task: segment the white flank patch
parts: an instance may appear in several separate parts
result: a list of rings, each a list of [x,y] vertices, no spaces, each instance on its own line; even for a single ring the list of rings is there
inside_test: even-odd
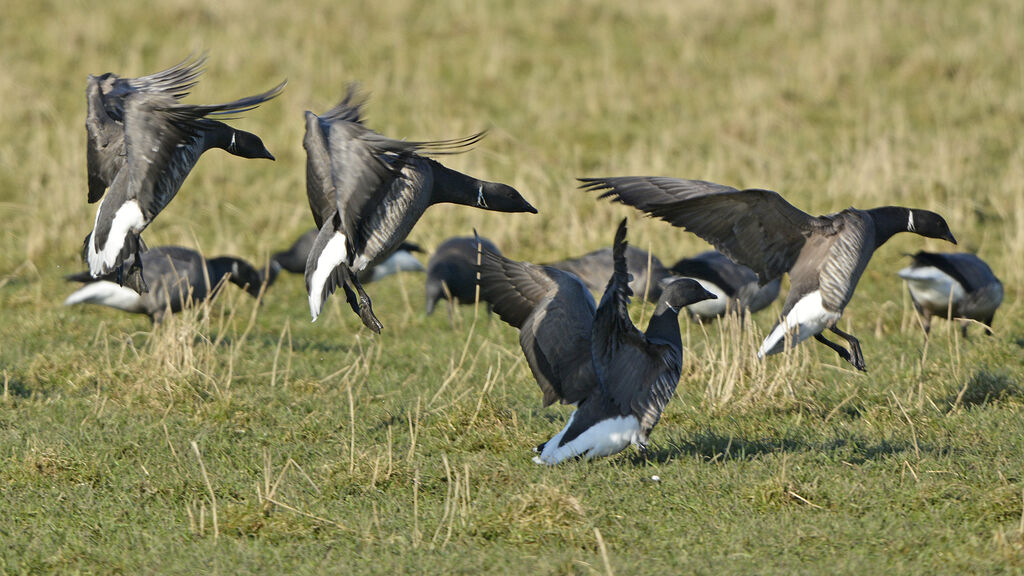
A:
[[[596,423],[574,439],[562,446],[558,446],[562,438],[574,421],[575,411],[566,425],[557,435],[547,442],[541,454],[532,460],[538,464],[555,465],[567,459],[579,456],[588,459],[616,454],[624,449],[632,443],[637,443],[640,438],[640,427],[638,419],[634,416],[609,418]]]
[[[918,303],[924,307],[934,310],[947,308],[950,302],[950,293],[954,303],[964,298],[966,294],[960,283],[950,276],[937,268],[930,266],[926,267],[908,267],[898,271],[897,275],[907,281],[911,294]]]
[[[317,259],[311,279],[309,302],[313,322],[319,316],[323,299],[323,295],[326,283],[334,269],[345,260],[347,255],[346,238],[342,233],[336,231],[333,236],[327,243]]]
[[[784,349],[787,331],[792,333],[792,339],[791,346],[795,346],[804,340],[822,332],[828,327],[839,320],[841,314],[825,310],[823,306],[820,291],[815,290],[801,298],[783,321],[776,325],[770,334],[763,342],[758,352],[758,357],[779,353]]]
[[[706,290],[714,295],[718,298],[705,300],[692,304],[686,307],[691,313],[704,318],[708,318],[722,315],[727,311],[728,299],[724,291],[714,283],[705,280],[689,277],[695,280]]]
[[[99,281],[87,284],[70,295],[63,303],[67,306],[85,303],[103,305],[130,312],[142,312],[141,296],[133,290],[108,281]]]
[[[410,253],[404,250],[400,250],[392,254],[389,258],[373,269],[373,273],[371,281],[375,282],[389,275],[402,271],[420,271],[424,270],[423,265]]]
[[[105,244],[99,252],[96,251],[93,237],[102,207],[102,203],[98,210],[93,232],[89,238],[87,258],[92,276],[96,277],[110,272],[115,265],[116,260],[124,245],[128,232],[139,233],[145,228],[146,224],[144,217],[137,200],[131,199],[121,205],[115,213],[107,239]]]

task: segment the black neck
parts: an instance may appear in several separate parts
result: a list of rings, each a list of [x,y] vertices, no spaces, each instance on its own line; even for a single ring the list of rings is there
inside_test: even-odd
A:
[[[223,149],[233,154],[238,155],[239,153],[235,136],[235,129],[219,121],[205,120],[202,122],[203,132],[202,130],[203,151],[209,150],[213,148],[218,148]]]
[[[664,342],[681,349],[682,344],[678,319],[678,310],[672,310],[663,299],[658,304],[651,319],[648,324],[645,334],[649,340],[653,339]]]
[[[431,204],[444,203],[452,203],[470,206],[477,206],[480,189],[484,182],[457,171],[445,167],[439,163],[429,159],[425,159],[431,165],[434,181],[431,199]]]
[[[892,206],[871,209],[867,211],[872,218],[875,228],[875,247],[876,249],[885,243],[894,235],[901,232],[911,231],[909,225],[911,213],[910,209],[904,207]]]

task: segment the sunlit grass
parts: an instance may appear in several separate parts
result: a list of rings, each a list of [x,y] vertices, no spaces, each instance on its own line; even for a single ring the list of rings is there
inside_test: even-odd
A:
[[[1019,571],[1024,563],[1024,425],[1021,420],[1024,256],[1024,7],[1018,2],[719,2],[567,3],[227,1],[207,5],[178,0],[147,5],[124,2],[7,5],[0,21],[0,217],[0,511],[0,572],[239,572],[594,573],[963,573]],[[367,124],[392,137],[455,138],[487,127],[490,135],[471,152],[443,160],[452,167],[517,187],[541,212],[537,216],[498,214],[449,205],[430,208],[410,238],[430,250],[447,237],[481,231],[512,258],[548,262],[608,245],[618,219],[630,216],[630,241],[669,263],[707,248],[695,237],[575,189],[577,176],[668,175],[774,189],[811,214],[898,203],[943,213],[962,245],[988,261],[1007,289],[992,335],[962,338],[954,323],[938,321],[926,340],[896,272],[917,249],[950,250],[949,245],[907,234],[892,239],[874,257],[841,323],[863,344],[869,372],[861,375],[813,341],[761,363],[753,355],[782,303],[745,322],[683,323],[685,372],[654,436],[647,461],[632,451],[601,461],[546,469],[532,465],[529,450],[562,427],[570,407],[544,408],[512,328],[472,306],[424,317],[422,275],[404,274],[367,287],[385,332],[373,337],[337,295],[311,325],[301,277],[284,277],[258,302],[230,286],[216,302],[152,327],[146,318],[97,308],[60,306],[96,210],[85,202],[84,84],[88,73],[147,74],[206,49],[209,68],[188,101],[212,104],[259,92],[288,79],[283,95],[232,123],[261,136],[278,161],[247,161],[215,151],[207,154],[145,236],[149,245],[178,244],[261,262],[312,225],[306,200],[302,112],[330,108],[353,79],[370,92]],[[649,318],[650,308],[635,304],[634,318]]]

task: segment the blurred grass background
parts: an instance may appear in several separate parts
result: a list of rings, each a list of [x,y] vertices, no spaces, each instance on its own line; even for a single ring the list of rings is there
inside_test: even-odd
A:
[[[228,0],[212,5],[178,0],[149,5],[120,1],[10,3],[0,25],[0,361],[5,385],[0,415],[1,570],[14,573],[311,571],[821,573],[1015,572],[1024,567],[1024,423],[1020,417],[1024,319],[1019,303],[1024,269],[1024,5],[1011,1],[685,2],[276,2]],[[171,205],[144,234],[149,245],[174,243],[261,261],[312,225],[305,197],[302,111],[329,109],[353,79],[370,92],[368,124],[389,137],[453,138],[487,127],[491,133],[475,150],[444,162],[476,176],[515,185],[541,215],[506,215],[453,206],[432,207],[409,238],[428,248],[477,228],[513,258],[545,262],[608,245],[618,218],[630,216],[630,241],[669,262],[706,248],[699,239],[576,190],[575,177],[636,174],[668,175],[775,189],[810,214],[892,203],[934,209],[944,215],[962,245],[987,260],[1007,287],[994,338],[961,339],[942,322],[926,343],[895,273],[916,249],[949,250],[948,244],[900,235],[875,254],[842,323],[862,339],[870,373],[857,375],[815,343],[763,364],[751,359],[770,312],[745,333],[729,324],[684,327],[687,366],[676,397],[654,433],[652,462],[632,454],[550,470],[532,466],[527,449],[558,431],[569,411],[543,409],[511,328],[463,308],[450,326],[444,314],[422,317],[422,276],[402,275],[368,287],[386,332],[372,338],[338,297],[311,326],[301,278],[283,278],[257,306],[235,291],[158,329],[111,310],[60,307],[96,210],[85,202],[85,80],[87,73],[149,74],[205,49],[208,70],[187,101],[211,104],[262,91],[287,78],[285,94],[232,123],[261,136],[278,162],[246,161],[216,151],[204,156]]]

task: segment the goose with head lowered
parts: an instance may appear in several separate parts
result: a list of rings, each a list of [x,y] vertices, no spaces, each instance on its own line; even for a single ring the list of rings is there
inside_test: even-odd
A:
[[[68,276],[67,280],[81,282],[85,284],[65,300],[64,305],[94,304],[107,306],[134,313],[147,314],[154,323],[160,323],[168,312],[174,313],[215,296],[226,281],[238,286],[254,297],[258,297],[266,279],[250,263],[240,258],[227,256],[205,259],[199,252],[179,246],[159,246],[142,253],[142,275],[151,289],[143,294],[116,283],[116,272],[95,279],[88,271]],[[131,254],[125,263],[130,265],[135,256]]]
[[[936,253],[920,251],[913,255],[911,265],[899,271],[897,275],[907,281],[909,291],[916,310],[921,317],[925,333],[929,334],[932,316],[959,318],[975,320],[984,324],[988,335],[992,334],[991,327],[995,312],[1002,302],[1004,293],[1003,286],[988,264],[974,254],[964,253]],[[962,335],[967,336],[968,322],[962,324]]]
[[[427,208],[435,204],[447,202],[503,212],[538,212],[515,189],[505,184],[483,181],[448,168],[421,154],[432,155],[457,153],[478,142],[485,134],[479,133],[461,139],[419,142],[390,139],[366,127],[361,116],[362,101],[356,95],[356,88],[351,85],[342,101],[321,116],[306,111],[307,193],[310,206],[319,231],[308,258],[305,275],[311,315],[316,320],[326,299],[339,286],[343,287],[347,301],[366,327],[377,333],[383,328],[372,309],[372,303],[356,275],[371,264],[387,258],[407,236]]]
[[[621,221],[613,245],[614,272],[597,307],[588,289],[576,276],[553,267],[513,261],[483,249],[480,270],[481,297],[491,303],[495,312],[506,322],[519,329],[521,346],[531,370],[543,393],[545,407],[557,400],[577,406],[565,427],[551,439],[537,447],[536,463],[554,465],[571,458],[587,459],[617,454],[632,443],[644,451],[650,434],[675,390],[682,370],[682,345],[678,319],[679,310],[692,303],[715,297],[692,279],[679,279],[666,284],[645,333],[636,328],[629,317],[630,279],[625,255],[626,220]]]
[[[778,353],[812,336],[859,370],[867,370],[859,340],[836,326],[875,250],[898,232],[913,232],[922,236],[957,242],[940,214],[925,210],[891,206],[862,210],[851,208],[825,216],[812,216],[794,207],[776,192],[760,189],[741,190],[704,181],[657,177],[581,178],[583,189],[602,192],[601,198],[608,197],[695,233],[734,261],[754,270],[763,285],[789,272],[791,285],[780,320],[763,342],[758,357]],[[823,334],[826,328],[847,341],[849,349],[826,338]]]
[[[730,313],[742,313],[747,310],[752,314],[769,306],[779,295],[781,284],[781,278],[776,278],[763,286],[759,284],[757,274],[748,267],[737,264],[719,251],[710,250],[689,258],[680,259],[669,270],[672,275],[695,279],[708,290],[717,295],[717,299],[704,301],[687,307],[687,311],[693,319],[708,320]]]
[[[453,300],[461,304],[474,304],[476,300],[478,247],[482,247],[492,253],[501,256],[501,252],[493,242],[483,237],[464,236],[449,238],[439,244],[428,262],[425,286],[426,304],[426,315],[431,315],[439,301],[443,299],[449,301],[449,313]]]
[[[131,82],[109,74],[90,78],[88,87],[89,109],[87,125],[90,136],[87,157],[90,175],[89,202],[100,201],[93,228],[86,239],[83,252],[94,279],[116,271],[117,281],[143,293],[147,289],[140,268],[144,261],[138,257],[144,248],[139,235],[174,197],[202,154],[211,148],[221,148],[240,157],[273,159],[259,138],[250,133],[237,130],[216,119],[247,111],[278,95],[285,88],[283,83],[265,93],[218,105],[188,105],[177,102],[184,90],[194,83],[198,70],[185,65],[175,73],[168,73],[164,81],[154,83],[158,88],[167,82],[167,89],[143,89]],[[129,255],[136,255],[126,277],[121,266]],[[115,142],[119,131],[123,140],[120,146],[102,147],[102,142]]]

